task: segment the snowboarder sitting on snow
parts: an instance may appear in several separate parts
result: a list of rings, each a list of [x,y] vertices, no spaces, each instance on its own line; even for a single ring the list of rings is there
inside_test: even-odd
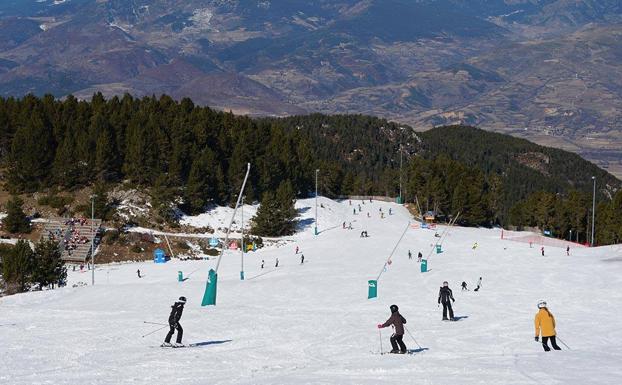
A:
[[[462,291],[468,291],[469,289],[467,288],[467,284],[464,280],[461,285],[462,287]]]
[[[454,315],[450,300],[455,303],[455,299],[453,297],[452,290],[448,286],[448,282],[444,280],[442,288],[440,287],[438,299],[438,304],[442,303],[443,307],[443,320],[448,320],[447,315],[447,310],[449,310],[449,320],[455,321]]]
[[[547,308],[547,303],[541,299],[538,303],[539,310],[535,317],[534,323],[535,325],[535,341],[539,341],[540,333],[542,336],[542,344],[545,351],[551,351],[547,343],[550,338],[553,349],[558,350],[562,350],[556,343],[555,321],[554,317]]]
[[[406,324],[406,320],[398,311],[398,305],[391,305],[390,308],[392,314],[388,320],[383,324],[378,324],[377,326],[379,329],[387,327],[391,325],[395,328],[395,332],[390,338],[390,342],[392,346],[390,353],[397,353],[404,354],[408,351],[403,341],[404,329],[404,324]],[[399,350],[397,349],[399,344]]]
[[[179,322],[183,312],[184,306],[186,302],[186,298],[182,296],[171,306],[172,308],[168,321],[169,323],[170,329],[166,337],[164,343],[160,346],[165,347],[182,347],[183,330]],[[177,333],[176,343],[173,345],[171,345],[170,341],[176,329]]]

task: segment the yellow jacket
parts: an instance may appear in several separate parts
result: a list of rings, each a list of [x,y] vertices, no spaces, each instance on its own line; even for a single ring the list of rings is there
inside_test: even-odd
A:
[[[540,333],[544,337],[550,337],[556,335],[555,328],[555,320],[553,315],[545,308],[541,308],[537,314],[536,314],[534,322],[535,326],[535,335],[539,337]]]

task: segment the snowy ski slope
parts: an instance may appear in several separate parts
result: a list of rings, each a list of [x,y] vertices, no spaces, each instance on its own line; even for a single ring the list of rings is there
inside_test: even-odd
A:
[[[443,244],[444,253],[430,255],[428,273],[420,273],[416,255],[420,250],[427,256],[435,242],[434,231],[410,227],[379,282],[378,299],[367,300],[367,281],[376,277],[411,217],[403,207],[390,203],[366,202],[360,215],[351,214],[356,205],[319,198],[319,236],[313,236],[314,199],[298,201],[303,229],[283,246],[247,254],[245,262],[246,281],[239,281],[240,252],[227,252],[220,266],[217,307],[200,307],[208,270],[216,261],[173,261],[161,266],[149,262],[98,266],[95,286],[69,287],[76,282],[90,283],[90,273],[69,272],[70,286],[59,290],[21,294],[0,299],[0,384],[415,384],[622,384],[622,321],[616,312],[622,303],[622,252],[619,246],[588,249],[571,247],[571,255],[566,257],[565,248],[545,247],[546,257],[540,256],[540,245],[500,240],[500,230],[453,228]],[[389,318],[389,305],[397,303],[422,351],[407,334],[403,341],[417,353],[410,355],[379,355],[379,333],[375,325]],[[533,319],[538,299],[546,299],[556,318],[558,335],[572,350],[545,353],[534,339]],[[159,348],[167,330],[140,338],[158,327],[143,321],[166,323],[171,305],[181,294],[189,298],[181,321],[185,343],[198,343],[197,347],[178,349]],[[458,322],[442,322],[436,299],[442,280],[448,280],[454,292],[456,317],[464,317]],[[480,292],[460,292],[460,284],[464,279],[472,289],[480,275],[484,282]],[[383,350],[388,350],[390,329],[382,329]],[[303,266],[293,251],[297,244],[306,258]],[[178,269],[190,278],[181,284],[176,281]],[[354,230],[342,230],[342,221],[351,222]],[[379,208],[394,213],[380,220]],[[361,230],[367,230],[370,238],[359,238]],[[273,268],[276,257],[281,261],[278,269]],[[259,269],[262,258],[267,262],[264,270]],[[137,268],[146,276],[137,279]],[[407,260],[409,248],[414,260]]]

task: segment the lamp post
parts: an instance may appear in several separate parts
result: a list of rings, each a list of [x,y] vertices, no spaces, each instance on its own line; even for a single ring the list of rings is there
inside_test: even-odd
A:
[[[95,195],[91,195],[92,210],[91,227],[91,258],[92,280],[92,285],[94,285],[95,260],[94,240],[95,236],[94,231],[93,225],[94,227],[94,201]]]
[[[315,235],[318,235],[318,224],[317,206],[318,188],[318,177],[319,169],[316,169],[315,172],[315,226],[314,231]]]
[[[404,203],[402,195],[402,163],[403,165],[402,156],[403,158],[402,149],[402,140],[404,127],[400,127],[400,141],[399,145],[400,159],[399,180],[399,204],[403,204]]]
[[[400,155],[400,166],[399,185],[399,203],[401,204],[403,203],[402,192],[402,147],[401,142],[399,147]]]
[[[592,216],[592,220],[591,239],[591,247],[595,246],[594,245],[594,241],[595,215],[595,176],[592,176],[593,184],[593,199]]]
[[[245,196],[242,196],[241,207],[241,235],[242,233],[241,240],[241,264],[240,279],[244,281],[244,253],[245,249],[244,240],[244,220],[243,209]]]

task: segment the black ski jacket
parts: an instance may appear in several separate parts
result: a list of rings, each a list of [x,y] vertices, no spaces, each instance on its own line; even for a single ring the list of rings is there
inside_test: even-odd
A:
[[[452,290],[448,287],[440,287],[438,301],[439,305],[441,302],[446,303],[447,303],[451,300],[452,301],[456,301],[453,297]]]
[[[180,302],[176,302],[175,304],[171,306],[172,308],[169,318],[169,323],[170,325],[174,325],[178,323],[182,315],[184,307],[184,304]]]

